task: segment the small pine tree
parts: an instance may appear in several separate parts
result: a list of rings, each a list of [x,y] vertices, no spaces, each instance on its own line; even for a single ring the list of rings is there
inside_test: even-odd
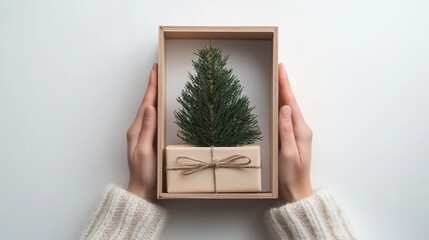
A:
[[[226,67],[229,55],[223,57],[221,49],[210,45],[198,50],[198,53],[193,53],[200,58],[192,63],[197,75],[188,74],[189,79],[177,100],[181,104],[182,109],[173,112],[176,119],[175,123],[179,126],[178,137],[185,141],[186,143],[198,146],[214,146],[218,147],[222,146],[227,147],[254,143],[262,138],[262,134],[258,124],[256,115],[252,114],[252,110],[256,107],[249,107],[249,99],[245,96],[241,96],[243,88],[238,78],[233,74],[233,70]]]

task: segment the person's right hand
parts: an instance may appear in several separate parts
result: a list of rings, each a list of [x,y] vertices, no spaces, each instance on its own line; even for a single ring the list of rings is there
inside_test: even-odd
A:
[[[312,147],[312,131],[305,121],[298,105],[296,101],[289,82],[287,74],[284,68],[283,64],[279,64],[278,72],[279,86],[279,128],[280,140],[279,161],[279,189],[280,199],[287,202],[294,202],[312,195],[313,193],[310,177],[311,149]]]

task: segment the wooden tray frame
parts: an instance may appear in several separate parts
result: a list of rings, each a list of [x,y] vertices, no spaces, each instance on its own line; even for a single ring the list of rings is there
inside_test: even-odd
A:
[[[159,26],[158,59],[158,117],[157,121],[158,125],[157,144],[157,198],[160,199],[273,199],[278,198],[278,76],[278,28],[274,26],[200,26],[196,27],[192,26]],[[165,39],[223,39],[246,40],[269,40],[273,41],[272,48],[271,101],[270,132],[270,157],[271,161],[270,168],[270,191],[257,193],[170,193],[166,192],[164,170],[166,141],[166,122],[165,118],[166,104],[166,56]]]

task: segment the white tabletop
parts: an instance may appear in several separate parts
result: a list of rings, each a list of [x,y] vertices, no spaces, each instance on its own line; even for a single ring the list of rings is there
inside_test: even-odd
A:
[[[428,60],[429,52],[428,3],[424,1],[316,1],[312,2],[298,1],[219,1],[215,4],[192,1],[33,1],[0,1],[0,239],[76,239],[104,186],[108,183],[126,186],[128,175],[125,134],[141,101],[152,63],[157,61],[157,25],[279,25],[279,60],[284,62],[302,110],[315,135],[312,170],[313,186],[332,189],[348,216],[358,236],[363,239],[420,239],[427,238],[429,162],[426,153],[429,134],[429,75]],[[160,203],[169,210],[170,218],[161,239],[267,239],[262,213],[275,201],[243,201],[173,200]]]

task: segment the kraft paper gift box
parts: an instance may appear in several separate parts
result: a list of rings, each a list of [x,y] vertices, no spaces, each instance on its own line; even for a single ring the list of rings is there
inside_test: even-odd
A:
[[[237,192],[261,192],[260,145],[248,145],[236,147],[197,147],[190,145],[170,145],[166,147],[166,169],[167,193],[220,193],[224,192],[228,193]]]

